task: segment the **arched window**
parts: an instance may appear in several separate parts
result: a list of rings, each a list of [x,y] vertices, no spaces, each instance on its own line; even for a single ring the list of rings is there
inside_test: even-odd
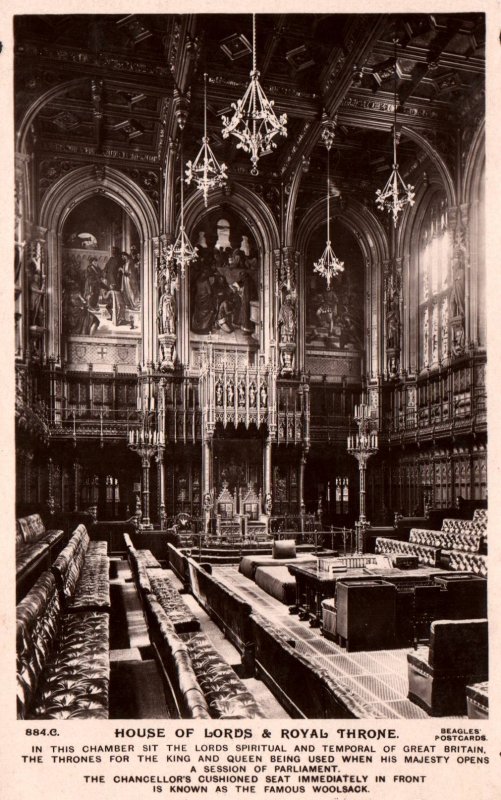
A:
[[[448,226],[447,207],[445,197],[440,193],[435,193],[430,201],[423,220],[419,237],[418,269],[419,273],[419,363],[420,369],[437,367],[449,354],[449,311],[451,238]]]

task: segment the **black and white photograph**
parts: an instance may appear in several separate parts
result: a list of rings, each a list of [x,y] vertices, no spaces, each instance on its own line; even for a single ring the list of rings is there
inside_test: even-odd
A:
[[[26,785],[37,788],[37,757],[79,764],[89,746],[132,749],[115,771],[158,771],[150,790],[189,791],[311,792],[316,779],[330,792],[367,791],[375,798],[432,799],[435,763],[455,775],[488,763],[489,663],[488,609],[493,599],[489,581],[488,420],[499,401],[487,376],[489,270],[497,268],[487,242],[486,97],[490,11],[478,4],[395,7],[274,9],[141,7],[137,13],[117,13],[111,8],[14,10],[11,16],[12,70],[13,204],[9,180],[4,184],[6,216],[14,216],[14,301],[9,301],[4,373],[12,372],[12,440],[9,475],[11,505],[3,538],[16,570],[8,616],[15,618],[10,701],[31,770],[18,794],[9,783],[8,800],[27,800]],[[200,765],[190,749],[173,765],[141,764],[140,748],[161,748],[165,730],[180,749],[195,730],[218,768]],[[119,796],[117,775],[82,766],[72,788],[85,794],[94,778]],[[224,761],[224,743],[238,734],[261,744],[231,745],[231,751],[261,753],[270,776],[259,776],[260,755],[240,756],[243,767]],[[354,753],[390,776],[379,776],[346,764]],[[399,724],[414,745],[367,741],[398,738]],[[66,734],[78,720],[82,738],[77,746]],[[64,797],[70,797],[71,772],[64,772]]]

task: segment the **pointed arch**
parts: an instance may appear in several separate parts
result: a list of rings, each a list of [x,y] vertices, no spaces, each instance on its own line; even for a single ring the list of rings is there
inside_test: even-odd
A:
[[[104,177],[99,177],[92,166],[85,166],[72,171],[59,180],[49,189],[42,202],[39,220],[41,226],[46,229],[48,264],[48,290],[55,299],[61,296],[62,230],[67,217],[79,202],[96,195],[103,195],[114,201],[128,213],[138,230],[142,245],[142,291],[144,300],[142,304],[143,362],[153,360],[155,337],[155,327],[153,281],[155,271],[153,241],[159,234],[157,214],[151,201],[141,188],[118,170],[106,166]],[[61,304],[53,301],[50,305],[48,352],[57,358],[61,351]]]

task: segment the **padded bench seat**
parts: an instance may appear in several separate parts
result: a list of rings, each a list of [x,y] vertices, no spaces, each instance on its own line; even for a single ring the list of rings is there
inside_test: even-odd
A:
[[[33,514],[16,520],[16,592],[18,601],[33,584],[42,571],[49,568],[54,558],[63,546],[65,534],[63,530],[47,530],[39,514]]]
[[[434,567],[438,565],[440,556],[440,548],[434,546],[412,542],[408,542],[382,537],[377,537],[375,545],[375,554],[399,554],[412,556],[416,556],[421,564]]]
[[[287,566],[275,565],[271,566],[261,566],[256,569],[254,579],[256,584],[268,594],[286,605],[293,605],[296,601],[296,578],[289,573]]]
[[[181,639],[186,643],[196,677],[207,701],[210,713],[214,718],[223,719],[261,718],[265,716],[244,683],[230,666],[218,654],[205,634],[200,632],[181,635]]]
[[[260,567],[285,566],[292,564],[314,563],[315,557],[311,554],[305,554],[291,558],[275,558],[271,555],[244,555],[240,561],[239,570],[245,577],[254,580],[256,570]]]
[[[153,594],[147,594],[144,599],[150,638],[163,677],[166,690],[166,701],[173,717],[207,719],[211,718],[206,700],[195,675],[187,645],[180,638],[164,610]]]
[[[16,611],[17,672],[18,690],[18,719],[108,719],[109,680],[110,676],[109,653],[109,615],[103,612],[91,611],[74,614],[65,613],[62,609],[60,596],[54,575],[47,570],[39,578],[32,589],[18,605]]]
[[[56,559],[52,568],[65,610],[70,611],[110,610],[109,558],[101,553],[107,549],[107,542],[97,542],[91,543],[85,526],[79,525],[74,533],[69,542]],[[92,544],[101,546],[92,548]]]
[[[148,569],[145,571],[140,569],[140,585],[143,592],[152,593],[155,597],[165,612],[172,623],[176,632],[180,633],[200,630],[200,625],[199,621],[187,606],[179,592],[172,582],[161,570],[153,569]]]

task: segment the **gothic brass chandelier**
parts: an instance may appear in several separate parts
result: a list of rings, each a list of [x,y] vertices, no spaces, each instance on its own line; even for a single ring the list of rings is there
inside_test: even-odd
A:
[[[219,164],[210,146],[207,131],[207,72],[204,75],[204,135],[202,141],[202,145],[194,161],[187,162],[186,173],[186,183],[190,184],[192,180],[201,191],[203,195],[205,207],[207,207],[209,191],[215,188],[223,186],[227,180],[226,167],[225,163]]]
[[[287,115],[283,114],[278,118],[273,107],[275,102],[268,100],[260,84],[259,79],[260,74],[256,67],[256,27],[255,14],[253,14],[253,54],[252,69],[250,73],[250,82],[243,97],[230,105],[234,112],[231,118],[223,116],[223,127],[222,132],[223,138],[228,138],[231,133],[239,140],[237,146],[250,154],[252,165],[251,174],[258,175],[257,165],[259,158],[272,152],[277,146],[273,140],[276,135],[287,136]]]
[[[326,247],[321,257],[315,262],[313,271],[316,272],[325,278],[327,283],[327,288],[329,291],[332,278],[340,272],[344,271],[344,262],[339,261],[332,248],[330,238],[330,150],[334,142],[335,134],[335,130],[334,123],[326,117],[323,122],[323,128],[321,136],[327,150],[327,194],[326,198],[327,210],[327,236]]]
[[[397,40],[395,37],[394,42],[394,111],[393,134],[393,158],[392,171],[384,188],[376,190],[376,204],[379,210],[385,210],[393,216],[394,228],[397,224],[398,214],[404,209],[406,205],[413,206],[415,197],[414,186],[405,183],[400,174],[398,169],[397,152]]]
[[[174,243],[168,246],[167,251],[167,260],[177,266],[180,271],[181,277],[184,277],[186,268],[192,261],[196,260],[198,253],[198,249],[192,246],[184,227],[184,211],[183,168],[183,140],[181,135],[181,156],[180,160],[181,168],[181,180],[180,197],[181,201],[180,218],[180,226],[178,235]]]

